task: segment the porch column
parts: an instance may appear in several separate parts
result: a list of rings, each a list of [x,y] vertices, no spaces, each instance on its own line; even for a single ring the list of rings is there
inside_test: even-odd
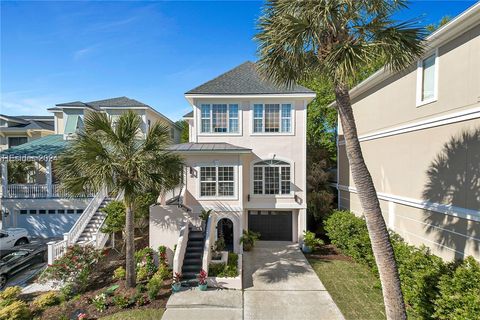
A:
[[[8,195],[8,189],[7,191],[8,185],[8,162],[6,161],[2,161],[1,164],[1,179],[2,193],[2,197],[6,198]]]
[[[52,162],[50,159],[46,161],[46,175],[47,193],[47,198],[51,198],[53,194],[52,193]]]

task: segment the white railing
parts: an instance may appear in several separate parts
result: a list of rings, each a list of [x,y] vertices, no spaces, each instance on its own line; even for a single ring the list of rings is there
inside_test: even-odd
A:
[[[184,226],[180,229],[180,234],[175,251],[173,262],[173,273],[181,273],[183,265],[183,262],[187,246],[188,239],[189,235],[189,224],[187,221]]]
[[[75,244],[78,239],[103,201],[107,195],[107,191],[106,188],[102,188],[97,194],[90,202],[87,207],[82,214],[77,220],[73,226],[68,233],[68,245]]]
[[[203,253],[202,268],[208,275],[209,264],[211,260],[211,246],[213,245],[215,238],[214,240],[215,235],[216,219],[215,214],[212,212],[209,217],[206,226],[206,231],[204,248]]]
[[[59,184],[52,184],[52,193],[50,197],[48,194],[48,184],[33,184],[8,184],[6,188],[5,193],[2,189],[2,197],[5,198],[61,198],[65,198],[69,195],[64,191],[60,189]],[[93,197],[93,193],[90,193],[85,196],[89,197]]]
[[[48,263],[49,265],[53,264],[54,261],[65,254],[68,246],[68,243],[66,239],[58,241],[57,242],[53,241],[47,243],[48,251]]]

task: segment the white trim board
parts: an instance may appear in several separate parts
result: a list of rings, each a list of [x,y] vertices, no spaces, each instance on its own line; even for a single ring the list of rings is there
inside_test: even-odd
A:
[[[469,220],[480,222],[480,211],[469,209],[427,201],[417,199],[409,198],[391,194],[377,192],[378,198],[385,201],[390,201],[399,204],[420,209],[427,210],[435,212],[449,215]],[[356,188],[337,184],[336,186],[339,190],[351,192],[358,193]]]
[[[420,121],[384,130],[380,130],[372,133],[360,136],[359,139],[360,142],[372,140],[401,134],[431,128],[448,124],[470,120],[480,118],[480,107],[475,107],[470,109],[457,112],[446,115],[435,117]],[[345,145],[345,140],[342,140],[337,143],[340,145]]]

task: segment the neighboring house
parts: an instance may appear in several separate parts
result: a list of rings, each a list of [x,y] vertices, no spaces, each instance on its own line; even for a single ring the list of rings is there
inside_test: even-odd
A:
[[[298,85],[288,88],[281,88],[261,79],[253,62],[247,62],[189,91],[184,95],[194,110],[183,117],[189,122],[189,142],[172,146],[171,150],[183,155],[186,167],[184,181],[178,201],[165,199],[164,205],[158,205],[151,208],[150,245],[155,248],[162,244],[172,248],[177,242],[180,229],[187,225],[194,226],[199,224],[197,217],[202,210],[213,210],[206,233],[211,242],[223,235],[228,248],[238,253],[243,252],[239,240],[244,229],[259,232],[262,240],[300,241],[306,226],[306,120],[307,104],[316,96],[313,91]],[[177,254],[183,255],[184,249],[180,243],[177,247]],[[209,254],[209,245],[205,244],[205,256]],[[179,268],[178,264],[173,263],[175,268]]]
[[[0,114],[0,151],[23,144],[28,142],[54,133],[54,116],[9,116]]]
[[[143,123],[143,133],[156,122],[160,122],[171,127],[171,136],[174,143],[178,143],[180,136],[180,128],[172,121],[149,106],[138,101],[124,97],[89,102],[62,103],[48,110],[54,113],[51,126],[55,128],[55,133],[0,152],[0,158],[2,166],[2,191],[1,195],[2,227],[22,227],[27,228],[32,236],[43,237],[63,237],[64,233],[73,233],[69,239],[70,244],[85,238],[80,237],[90,220],[94,219],[89,227],[91,234],[99,230],[103,217],[98,214],[94,217],[100,205],[108,200],[107,195],[102,193],[87,195],[83,197],[71,198],[59,190],[57,180],[55,176],[55,161],[59,153],[63,151],[74,138],[77,131],[83,127],[84,117],[88,112],[105,112],[115,120],[119,115],[128,110],[133,110],[141,115]],[[7,162],[12,161],[35,161],[36,169],[36,183],[20,184],[8,184],[8,169]],[[80,225],[75,225],[79,221]]]
[[[427,50],[420,61],[403,72],[393,74],[383,70],[376,73],[350,91],[359,138],[366,163],[373,178],[385,219],[389,228],[398,233],[411,244],[429,246],[434,253],[446,259],[461,258],[471,254],[480,261],[480,4],[477,4],[426,38]],[[338,206],[350,210],[359,215],[363,214],[349,167],[341,125],[338,127]]]

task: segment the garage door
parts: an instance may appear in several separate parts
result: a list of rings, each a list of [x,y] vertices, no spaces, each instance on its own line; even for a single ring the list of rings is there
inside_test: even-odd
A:
[[[270,241],[292,241],[292,211],[249,211],[248,224],[249,230],[260,233],[260,239]]]

